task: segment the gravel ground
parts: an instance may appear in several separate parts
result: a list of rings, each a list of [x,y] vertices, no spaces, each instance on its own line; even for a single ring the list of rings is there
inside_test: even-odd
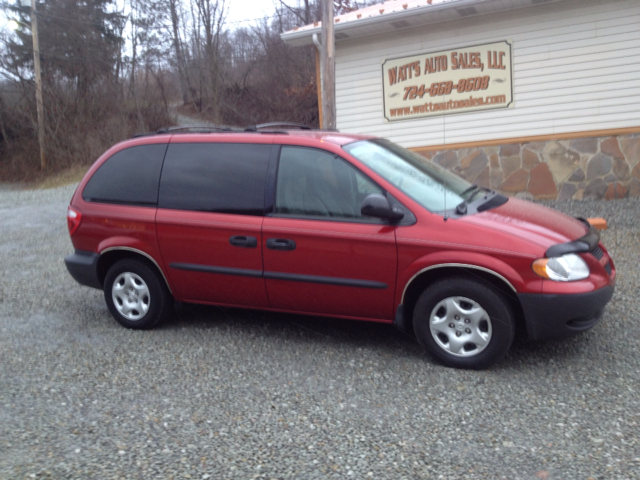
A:
[[[0,479],[130,479],[256,479],[372,478],[377,479],[640,479],[640,355],[639,200],[553,204],[574,215],[607,217],[611,228],[602,235],[618,266],[618,287],[603,322],[586,334],[566,341],[516,344],[505,359],[488,372],[459,371],[443,367],[421,352],[416,343],[390,326],[210,307],[184,306],[171,321],[150,332],[124,330],[110,317],[100,291],[77,285],[67,273],[62,258],[72,251],[65,224],[65,209],[74,187],[42,191],[0,191]]]

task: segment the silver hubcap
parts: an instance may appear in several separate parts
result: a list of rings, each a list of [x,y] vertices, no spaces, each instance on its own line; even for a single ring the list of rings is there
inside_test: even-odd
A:
[[[135,321],[139,320],[145,316],[149,309],[150,303],[150,293],[148,287],[141,277],[134,273],[128,272],[124,272],[117,276],[113,284],[112,292],[112,296],[115,307],[122,316],[129,320]]]
[[[445,298],[435,306],[430,315],[430,331],[436,343],[449,354],[460,357],[470,357],[478,354],[484,350],[490,342],[492,334],[491,320],[486,311],[476,302],[467,298],[458,296]]]

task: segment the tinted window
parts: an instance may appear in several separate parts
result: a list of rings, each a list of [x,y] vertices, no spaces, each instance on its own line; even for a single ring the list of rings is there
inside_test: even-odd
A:
[[[238,144],[191,143],[187,144],[171,144],[168,149],[162,174],[159,205],[162,208],[251,215],[262,215],[264,211],[264,196],[268,162],[271,146],[262,144]]]
[[[378,186],[347,162],[333,154],[318,149],[284,146],[281,151],[278,173],[276,200],[276,213],[296,215],[347,218],[363,218],[360,212],[362,200],[370,193],[384,193]]]
[[[167,144],[155,144],[136,146],[117,152],[104,162],[87,183],[82,194],[84,200],[94,202],[151,205],[158,204],[158,186],[163,159]]]

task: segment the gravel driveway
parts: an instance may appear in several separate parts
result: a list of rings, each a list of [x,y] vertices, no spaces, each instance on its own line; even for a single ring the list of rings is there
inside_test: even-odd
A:
[[[639,200],[555,204],[561,210],[578,215],[607,217],[611,228],[602,235],[618,267],[618,287],[603,322],[588,333],[566,341],[515,345],[508,357],[489,371],[476,372],[447,369],[422,353],[417,344],[390,326],[210,307],[184,306],[171,322],[149,332],[124,330],[110,317],[100,291],[77,285],[66,271],[62,258],[72,250],[65,223],[65,211],[74,187],[40,191],[0,191],[0,479],[94,479],[131,478],[254,479],[372,478],[377,479],[640,479],[640,221]]]

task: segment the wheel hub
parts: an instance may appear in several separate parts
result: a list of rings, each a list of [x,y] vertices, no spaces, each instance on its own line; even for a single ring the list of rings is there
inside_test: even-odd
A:
[[[480,304],[469,298],[456,296],[443,299],[433,308],[430,318],[430,327],[431,333],[437,345],[451,355],[461,357],[469,357],[479,354],[488,346],[492,336],[491,320],[489,316]]]
[[[138,275],[132,272],[124,272],[117,276],[113,284],[112,291],[112,296],[114,304],[119,313],[126,319],[135,321],[143,318],[148,312],[150,305],[150,293],[149,288],[142,278]]]

